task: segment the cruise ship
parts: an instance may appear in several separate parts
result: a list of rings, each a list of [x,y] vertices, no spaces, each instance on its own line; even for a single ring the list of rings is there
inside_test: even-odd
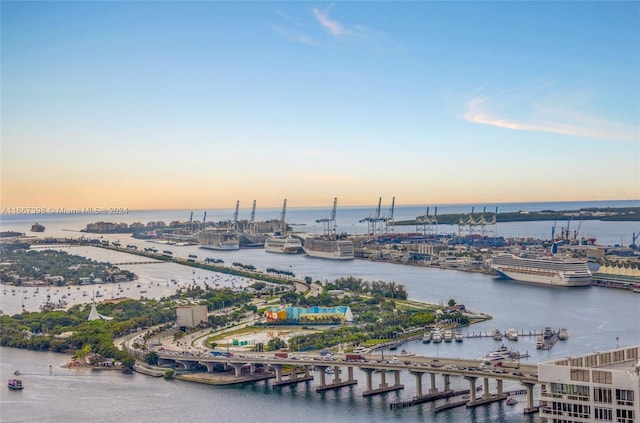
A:
[[[224,229],[203,229],[198,235],[198,239],[200,243],[200,248],[218,250],[237,250],[240,248],[239,237],[237,231]]]
[[[306,254],[312,257],[340,260],[349,260],[354,259],[354,247],[352,241],[348,240],[330,239],[322,237],[311,237],[306,239],[305,240],[303,249]]]
[[[587,265],[586,261],[574,259],[560,259],[551,257],[537,258],[524,258],[516,256],[512,254],[500,254],[492,258],[491,263],[491,267],[500,278],[537,284],[569,287],[584,286],[589,286],[592,281],[592,275]]]
[[[35,224],[31,226],[31,231],[34,232],[43,232],[45,231],[45,227],[43,225],[36,223]]]
[[[278,235],[273,235],[266,238],[264,246],[265,246],[265,251],[269,252],[291,254],[295,254],[299,253],[302,249],[302,244],[300,240],[296,238],[290,236]]]

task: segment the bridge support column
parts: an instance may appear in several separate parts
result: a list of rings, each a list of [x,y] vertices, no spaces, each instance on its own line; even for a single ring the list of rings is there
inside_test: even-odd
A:
[[[430,378],[431,386],[430,384],[429,394],[434,394],[438,393],[438,390],[436,384],[436,374],[434,373],[430,373]]]
[[[484,377],[483,380],[483,394],[482,398],[485,399],[491,398],[491,395],[489,389],[489,379],[488,377]]]
[[[422,385],[422,379],[423,373],[421,372],[414,372],[413,375],[415,376],[416,380],[416,394],[415,399],[419,398],[423,396]]]
[[[351,382],[357,380],[355,379],[354,378],[353,367],[349,367],[351,366],[347,367],[348,381]]]
[[[450,383],[450,375],[448,374],[443,374],[444,384],[444,391],[446,392],[451,390]]]
[[[334,373],[333,384],[339,384],[341,383],[340,374],[340,366],[336,366],[338,365],[334,366]]]
[[[398,386],[401,385],[400,380],[400,371],[398,370],[394,370],[394,386]]]
[[[229,363],[230,366],[234,369],[235,373],[235,377],[237,378],[241,377],[241,370],[244,364],[242,363]]]
[[[386,381],[386,370],[382,369],[380,372],[381,378],[380,385],[379,383],[379,388],[383,389],[388,387],[388,385]]]
[[[315,368],[318,369],[320,377],[320,386],[321,388],[326,386],[326,374],[325,372],[328,367],[329,366],[316,365]]]
[[[365,372],[366,377],[365,392],[369,392],[373,390],[372,383],[372,375],[374,371],[374,369],[368,368],[361,368],[361,370]]]
[[[271,364],[270,366],[275,369],[276,375],[276,383],[278,383],[282,382],[282,369],[283,365],[281,364]]]
[[[216,363],[214,362],[198,362],[198,364],[205,366],[207,369],[207,373],[213,373]]]
[[[290,373],[289,380],[296,380],[297,378],[296,366],[295,365],[291,365],[290,368]]]
[[[497,386],[497,394],[498,396],[502,396],[503,394],[503,381],[502,379],[498,379],[496,380]]]
[[[526,414],[531,413],[537,411],[538,407],[534,406],[533,394],[533,390],[535,386],[535,384],[533,383],[521,382],[525,387],[527,392],[527,406],[524,410],[525,415]]]
[[[475,403],[476,399],[476,390],[475,383],[477,379],[477,377],[471,376],[465,376],[464,378],[469,381],[470,387],[470,392],[469,394],[470,396],[468,404],[472,404]]]
[[[305,365],[304,368],[304,372],[305,378],[311,377],[310,376],[310,367],[309,365]]]

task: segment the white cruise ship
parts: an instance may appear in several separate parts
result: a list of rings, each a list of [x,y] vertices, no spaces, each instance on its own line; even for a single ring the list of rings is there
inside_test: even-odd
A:
[[[218,250],[236,250],[240,249],[239,238],[237,231],[224,229],[203,229],[198,235],[198,239],[200,243],[200,248]]]
[[[580,286],[589,286],[592,281],[592,275],[587,265],[586,261],[574,259],[560,259],[551,257],[545,258],[524,258],[516,256],[512,254],[499,254],[491,259],[491,268],[494,269],[497,275],[504,279],[546,285],[571,287]]]
[[[302,249],[302,244],[300,240],[296,238],[289,236],[277,235],[273,235],[266,238],[265,243],[265,251],[269,252],[291,254],[295,254],[299,253]]]
[[[321,237],[310,237],[305,240],[303,248],[306,254],[312,257],[340,260],[349,260],[354,259],[354,249],[353,242],[349,240],[342,240],[328,239]]]

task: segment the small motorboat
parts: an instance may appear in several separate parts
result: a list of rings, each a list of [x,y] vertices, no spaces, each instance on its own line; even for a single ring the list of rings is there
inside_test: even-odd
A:
[[[11,390],[21,390],[23,389],[23,385],[21,380],[17,379],[9,379],[8,382],[8,388]]]

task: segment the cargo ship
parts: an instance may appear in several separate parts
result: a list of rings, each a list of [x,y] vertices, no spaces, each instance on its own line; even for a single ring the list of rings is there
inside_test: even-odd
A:
[[[491,260],[491,268],[495,271],[497,275],[503,279],[544,285],[561,286],[567,287],[588,286],[592,283],[592,274],[587,265],[587,261],[574,259],[560,259],[552,257],[526,258],[504,253],[493,257]]]
[[[329,239],[322,237],[313,237],[305,239],[303,249],[306,254],[312,257],[339,260],[349,260],[354,259],[354,249],[353,242],[349,240]]]

